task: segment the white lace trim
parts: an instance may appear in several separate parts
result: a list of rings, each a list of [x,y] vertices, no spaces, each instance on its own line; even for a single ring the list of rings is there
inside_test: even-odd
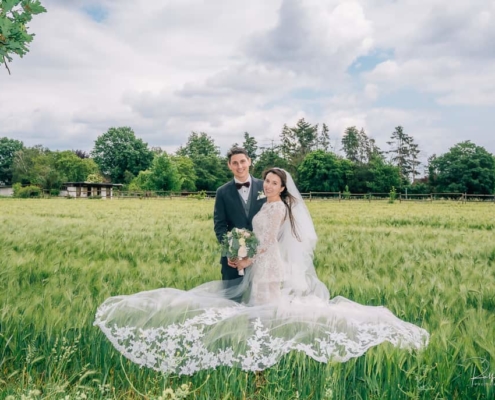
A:
[[[244,307],[232,307],[208,310],[179,324],[174,324],[164,327],[144,329],[126,326],[120,328],[116,325],[109,327],[101,319],[107,310],[102,306],[98,311],[94,325],[99,326],[118,351],[135,363],[166,373],[176,373],[180,375],[190,375],[200,370],[215,368],[219,366],[238,367],[246,371],[260,371],[272,366],[285,354],[292,350],[301,351],[319,362],[337,361],[342,362],[361,355],[370,348],[387,340],[396,346],[418,349],[426,345],[428,338],[427,331],[408,323],[413,329],[382,323],[371,323],[359,324],[351,339],[346,333],[326,331],[323,337],[315,338],[312,343],[300,343],[292,339],[288,340],[271,335],[259,317],[251,321],[252,333],[244,345],[228,346],[212,350],[208,349],[203,341],[208,332],[208,328],[239,313]]]

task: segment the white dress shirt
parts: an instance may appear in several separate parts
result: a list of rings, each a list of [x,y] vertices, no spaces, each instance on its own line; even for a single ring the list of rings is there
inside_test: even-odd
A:
[[[238,191],[245,203],[248,201],[252,183],[251,175],[250,174],[248,178],[245,182],[241,182],[235,178],[234,179],[235,183],[243,183],[248,182],[250,183],[250,187],[249,188],[244,186],[239,189]]]

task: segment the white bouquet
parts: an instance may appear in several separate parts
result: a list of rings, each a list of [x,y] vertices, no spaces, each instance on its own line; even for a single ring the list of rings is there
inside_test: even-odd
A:
[[[233,228],[231,231],[224,235],[221,245],[222,252],[222,256],[225,256],[232,260],[240,260],[244,258],[252,258],[256,253],[259,242],[253,232],[243,228]],[[244,271],[240,269],[239,275],[244,275]]]

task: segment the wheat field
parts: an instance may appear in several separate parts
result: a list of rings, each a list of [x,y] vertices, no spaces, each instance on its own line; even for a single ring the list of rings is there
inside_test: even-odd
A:
[[[422,352],[403,351],[386,344],[375,347],[363,356],[345,363],[321,364],[298,353],[290,353],[277,365],[258,375],[224,367],[187,377],[167,376],[134,365],[118,354],[99,330],[92,325],[96,308],[107,297],[163,287],[190,288],[207,281],[220,278],[219,251],[213,232],[213,200],[180,199],[134,200],[0,199],[0,399],[248,399],[495,399],[495,205],[479,203],[399,203],[352,201],[315,201],[308,204],[319,236],[315,264],[320,278],[329,288],[332,296],[340,295],[364,304],[386,306],[400,318],[424,327],[431,335],[429,346]]]

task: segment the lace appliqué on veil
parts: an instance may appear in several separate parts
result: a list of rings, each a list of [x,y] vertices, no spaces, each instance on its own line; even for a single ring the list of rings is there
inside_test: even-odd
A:
[[[182,323],[177,323],[164,327],[142,329],[134,327],[108,327],[99,319],[107,311],[101,307],[96,317],[95,325],[99,326],[119,352],[138,365],[148,367],[164,373],[176,373],[180,375],[190,375],[205,369],[214,369],[219,366],[238,367],[246,371],[261,371],[276,364],[283,355],[293,350],[301,351],[319,362],[338,361],[342,362],[363,354],[371,347],[383,342],[388,341],[397,346],[413,348],[420,348],[424,345],[425,337],[421,329],[417,330],[399,329],[386,323],[371,324],[359,324],[352,336],[336,330],[328,330],[320,337],[315,338],[312,343],[305,343],[272,335],[260,318],[253,319],[249,324],[246,339],[231,345],[215,340],[207,346],[209,328],[242,312],[245,306],[206,310],[203,314],[187,319]]]

